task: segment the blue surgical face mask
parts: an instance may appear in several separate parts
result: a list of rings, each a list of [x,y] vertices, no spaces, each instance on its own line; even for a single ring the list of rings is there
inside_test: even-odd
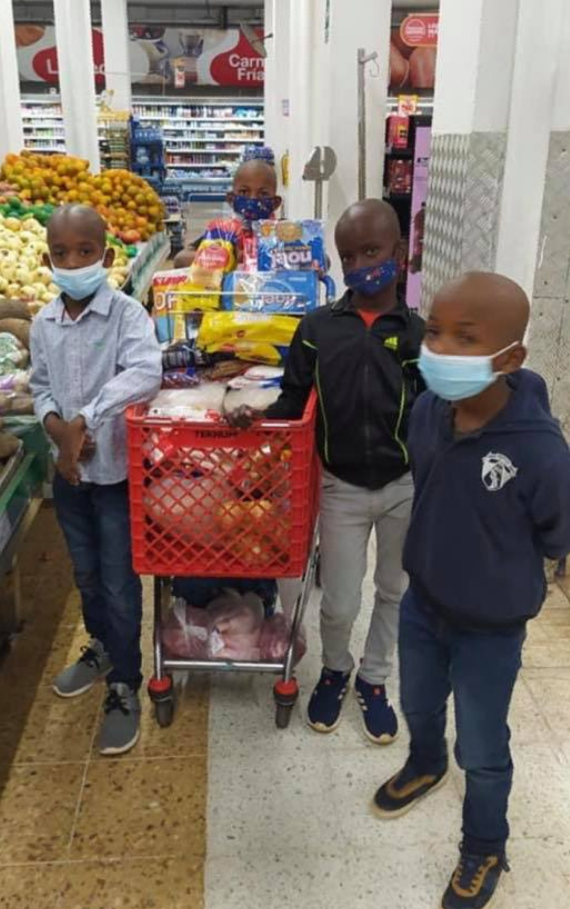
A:
[[[437,354],[430,351],[424,343],[422,347],[419,362],[419,369],[429,389],[444,400],[451,401],[458,401],[477,396],[491,386],[502,374],[493,370],[493,362],[495,358],[517,346],[520,342],[514,342],[491,356],[456,356]]]
[[[91,265],[76,269],[64,269],[51,266],[53,279],[62,292],[74,300],[82,300],[95,294],[106,279],[107,273],[103,259]]]
[[[253,198],[242,195],[234,195],[232,201],[233,211],[247,221],[269,220],[275,211],[275,197],[271,197]]]
[[[374,296],[395,281],[398,275],[399,267],[398,262],[392,258],[378,265],[367,266],[355,269],[345,274],[344,279],[346,286],[350,289],[364,296]]]

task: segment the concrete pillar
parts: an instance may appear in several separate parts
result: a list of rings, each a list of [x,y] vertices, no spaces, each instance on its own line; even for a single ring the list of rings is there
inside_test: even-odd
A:
[[[92,171],[99,172],[100,162],[97,129],[97,119],[91,19],[89,0],[54,0],[54,13],[61,96],[67,153],[88,159]]]
[[[23,147],[23,131],[20,98],[19,78],[15,39],[13,7],[12,0],[0,0],[0,20],[2,24],[0,28],[0,125],[0,161],[8,152],[19,152]]]
[[[104,50],[106,90],[113,92],[113,109],[118,110],[130,110],[132,105],[130,61],[129,52],[129,38],[127,0],[101,0],[101,9]]]
[[[436,290],[447,280],[468,269],[495,270],[505,169],[514,55],[516,42],[519,0],[441,0],[440,23],[428,199],[426,209],[423,279],[423,307],[428,306]]]
[[[360,47],[368,53],[378,52],[378,62],[366,65],[366,126],[367,136],[366,149],[367,197],[382,197],[385,142],[385,122],[388,78],[391,13],[392,0],[360,0],[357,4],[342,0],[330,0],[330,28],[327,51],[328,72],[319,101],[328,107],[328,142],[337,154],[337,169],[330,182],[326,209],[327,229],[327,245],[333,264],[332,272],[338,283],[341,279],[341,270],[334,251],[333,233],[336,222],[345,209],[358,199],[358,113],[357,90],[357,54]],[[321,29],[324,34],[324,14]]]
[[[289,81],[289,167],[288,216],[292,218],[307,218],[312,216],[312,194],[310,186],[302,181],[303,167],[313,147],[312,134],[313,125],[312,116],[314,97],[313,72],[315,29],[315,9],[314,0],[292,0],[290,6]]]
[[[281,169],[281,160],[289,147],[289,83],[290,61],[290,10],[291,0],[265,0],[265,21],[264,30],[267,35],[273,33],[273,37],[266,41],[267,55],[265,66],[264,104],[265,110],[265,136],[267,144],[272,148],[275,154],[276,164],[279,174]]]
[[[541,373],[547,381],[554,413],[560,419],[566,435],[570,436],[570,304],[570,42],[570,5],[565,3],[561,28],[552,28],[550,41],[554,35],[559,43],[557,53],[550,49],[557,67],[554,90],[552,118],[548,124],[542,123],[540,143],[541,166],[545,165],[546,172],[537,245],[536,270],[534,277],[533,302],[529,349],[529,365]],[[539,202],[536,198],[537,188],[532,182],[528,192],[524,186],[521,192],[524,201],[531,196],[533,212]],[[535,223],[529,226],[525,216],[525,234],[534,236]],[[525,264],[532,266],[534,260],[529,260],[530,251],[525,251]],[[548,142],[545,150],[543,133],[548,126]],[[536,110],[529,121],[534,126]],[[538,40],[549,40],[542,33]],[[535,29],[539,25],[535,18]]]

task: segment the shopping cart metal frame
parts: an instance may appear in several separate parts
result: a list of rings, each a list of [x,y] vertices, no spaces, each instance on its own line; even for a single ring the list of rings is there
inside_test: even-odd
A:
[[[276,706],[275,719],[277,728],[288,728],[292,712],[299,695],[299,687],[294,674],[295,650],[298,635],[314,583],[318,557],[317,530],[315,526],[305,572],[299,583],[300,587],[292,614],[290,640],[282,661],[258,661],[208,660],[173,658],[164,655],[161,632],[163,610],[171,604],[170,578],[154,577],[153,592],[153,607],[154,625],[153,636],[154,674],[148,684],[148,693],[153,704],[157,723],[162,727],[169,727],[173,722],[175,710],[175,689],[172,672],[176,671],[195,672],[199,671],[218,672],[262,673],[282,676],[274,683],[273,692]]]

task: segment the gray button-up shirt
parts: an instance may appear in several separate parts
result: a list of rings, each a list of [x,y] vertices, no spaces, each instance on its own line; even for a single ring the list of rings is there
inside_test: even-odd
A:
[[[31,385],[37,417],[43,423],[50,412],[68,421],[82,414],[96,445],[96,452],[92,460],[80,466],[82,481],[105,485],[121,482],[127,477],[126,429],[124,413],[129,405],[151,400],[158,391],[161,383],[161,353],[152,321],[140,303],[104,283],[86,308],[75,321],[69,318],[60,296],[40,311],[32,324],[31,339],[32,372]]]

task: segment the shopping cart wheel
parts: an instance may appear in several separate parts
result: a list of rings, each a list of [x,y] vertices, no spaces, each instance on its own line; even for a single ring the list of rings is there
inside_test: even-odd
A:
[[[148,689],[149,697],[153,703],[155,715],[158,725],[164,728],[170,726],[173,721],[175,704],[174,695],[174,689],[172,677],[168,675],[160,679],[153,677],[149,680]]]
[[[276,704],[276,726],[281,729],[287,728],[290,722],[292,712],[298,697],[299,689],[296,680],[294,679],[288,681],[280,680],[275,683],[274,688],[274,696]]]
[[[172,724],[174,716],[174,698],[172,697],[166,700],[157,701],[154,706],[156,721],[161,728],[169,727]]]

